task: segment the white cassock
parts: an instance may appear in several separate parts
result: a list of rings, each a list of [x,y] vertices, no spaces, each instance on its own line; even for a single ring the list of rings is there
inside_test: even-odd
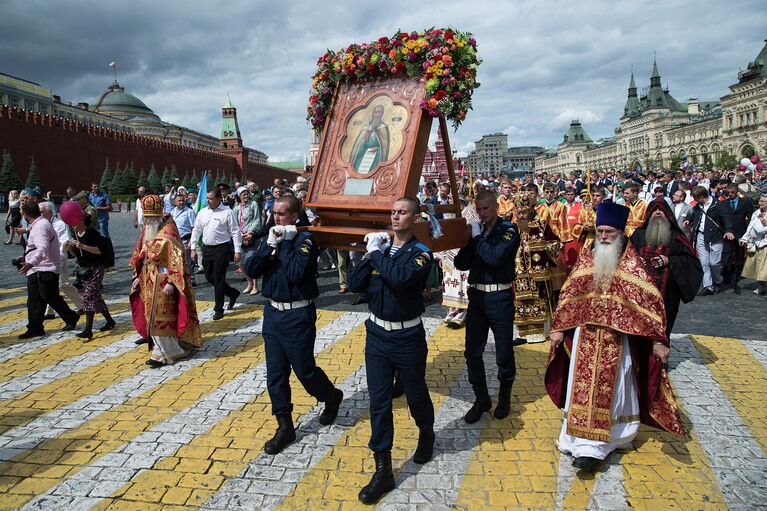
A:
[[[188,356],[190,352],[181,346],[176,336],[164,336],[152,335],[151,329],[148,334],[152,337],[153,343],[153,347],[150,355],[150,359],[170,365],[172,365],[175,361]],[[166,267],[158,266],[158,273],[166,275],[168,271]],[[154,323],[154,310],[150,321],[150,325]]]
[[[560,451],[576,457],[590,457],[603,460],[614,450],[629,445],[636,436],[639,426],[639,408],[637,386],[627,336],[623,335],[622,357],[618,373],[612,406],[612,417],[611,440],[607,442],[580,438],[567,434],[567,412],[569,408],[572,388],[575,355],[580,332],[580,328],[576,328],[574,333],[568,377],[567,397],[564,412],[563,424],[557,444]]]

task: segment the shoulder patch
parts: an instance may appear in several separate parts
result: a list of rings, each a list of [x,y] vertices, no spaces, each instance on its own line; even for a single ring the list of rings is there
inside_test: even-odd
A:
[[[517,231],[516,227],[512,225],[510,225],[506,230],[506,231],[503,235],[503,239],[507,241],[511,241],[518,234]]]
[[[311,237],[305,237],[302,241],[300,247],[299,246],[299,251],[304,254],[308,254],[313,244]]]
[[[414,261],[419,267],[423,267],[429,264],[431,260],[431,258],[429,254],[425,252],[423,252],[416,257],[415,257]]]

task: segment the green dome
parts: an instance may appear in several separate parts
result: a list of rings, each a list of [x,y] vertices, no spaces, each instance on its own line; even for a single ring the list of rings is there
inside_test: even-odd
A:
[[[107,90],[90,103],[90,108],[95,112],[107,115],[129,121],[142,121],[154,123],[160,123],[160,118],[136,96],[126,93],[122,86],[116,82],[109,86]]]

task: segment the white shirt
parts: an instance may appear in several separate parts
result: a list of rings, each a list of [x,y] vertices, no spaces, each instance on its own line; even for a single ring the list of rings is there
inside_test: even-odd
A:
[[[54,216],[51,220],[53,227],[56,232],[60,246],[60,252],[62,255],[65,251],[64,244],[70,239],[68,226],[60,219]]]
[[[144,224],[143,223],[143,210],[141,204],[141,199],[136,199],[136,204],[135,209],[137,213],[137,222],[139,226]]]
[[[199,238],[202,237],[203,245],[211,246],[223,244],[233,240],[235,253],[241,253],[241,247],[242,239],[238,223],[231,209],[222,203],[214,210],[209,206],[201,210],[197,215],[191,237],[191,249],[196,251]]]
[[[705,231],[705,226],[707,218],[707,212],[713,203],[713,199],[709,197],[708,202],[704,203],[700,203],[703,211],[703,215],[701,216],[701,220],[700,224],[698,228],[698,232],[702,235]]]

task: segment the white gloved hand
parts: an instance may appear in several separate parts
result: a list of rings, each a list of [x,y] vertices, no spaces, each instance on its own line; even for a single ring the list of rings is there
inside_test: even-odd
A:
[[[472,238],[473,238],[481,234],[482,230],[482,227],[480,221],[476,220],[468,220],[467,223],[471,228],[472,234],[471,233]]]
[[[267,240],[267,244],[273,248],[277,248],[278,244],[284,239],[285,233],[285,227],[281,226],[274,226],[270,228]]]
[[[380,235],[381,243],[381,247],[380,249],[382,252],[388,249],[391,244],[392,240],[388,233],[379,233]]]
[[[284,239],[289,241],[295,238],[297,234],[297,229],[295,225],[284,226],[285,235],[284,233]]]
[[[388,233],[383,233],[380,232],[376,233],[369,233],[365,235],[364,239],[366,242],[366,250],[368,254],[375,251],[381,251],[385,250],[385,245],[384,245],[389,238]]]

